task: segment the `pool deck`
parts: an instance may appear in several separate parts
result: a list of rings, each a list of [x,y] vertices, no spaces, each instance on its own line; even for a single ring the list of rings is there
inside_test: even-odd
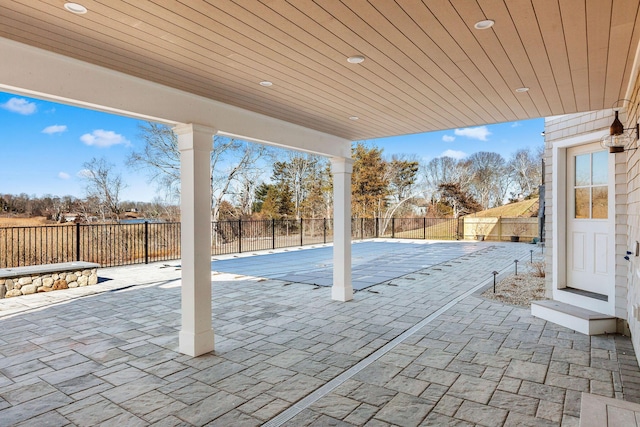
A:
[[[512,271],[514,258],[521,260],[520,269],[528,262],[531,248],[539,259],[540,247],[524,244],[481,242],[475,252],[357,292],[352,302],[343,303],[330,300],[330,288],[226,273],[212,273],[213,324],[216,335],[215,353],[193,358],[177,353],[180,320],[180,261],[100,269],[100,285],[0,300],[0,426],[18,425],[83,426],[93,425],[220,426],[340,426],[499,425],[579,426],[583,393],[616,399],[620,402],[640,402],[640,370],[629,338],[616,334],[590,337],[532,317],[529,310],[480,298],[481,289],[492,284],[492,271]]]

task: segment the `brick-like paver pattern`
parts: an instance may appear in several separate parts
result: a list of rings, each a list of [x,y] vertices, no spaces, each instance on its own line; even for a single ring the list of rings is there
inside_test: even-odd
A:
[[[529,309],[514,307],[487,301],[477,297],[469,297],[384,357],[396,370],[373,365],[290,421],[289,426],[326,425],[328,417],[348,423],[350,415],[339,417],[329,409],[340,404],[341,399],[348,401],[358,397],[362,390],[374,387],[378,395],[385,396],[384,400],[363,402],[367,409],[368,419],[361,418],[354,424],[415,426],[420,425],[541,425],[578,425],[581,391],[638,402],[639,371],[629,339],[618,335],[589,337],[531,317]]]
[[[491,277],[491,271],[512,266],[514,258],[528,261],[530,245],[481,243],[475,253],[357,293],[352,303],[331,302],[329,288],[226,275],[213,275],[213,301],[216,353],[194,358],[176,353],[180,314],[179,270],[157,264],[144,267],[104,269],[100,275],[111,279],[102,285],[114,289],[140,283],[136,276],[143,272],[146,284],[71,300],[36,295],[0,313],[0,425],[182,425],[249,426],[265,424],[367,357],[440,308]],[[533,318],[527,309],[486,301],[476,294],[468,296],[376,360],[284,423],[289,426],[362,425],[374,426],[461,425],[578,425],[581,391],[631,400],[640,400],[640,373],[629,339],[615,335],[591,338]]]

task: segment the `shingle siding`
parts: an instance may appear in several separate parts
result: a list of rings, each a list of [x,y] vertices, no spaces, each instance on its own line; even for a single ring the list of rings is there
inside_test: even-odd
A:
[[[627,308],[629,327],[631,331],[633,344],[637,354],[640,347],[640,322],[633,316],[634,312],[633,307],[640,305],[640,257],[635,257],[635,242],[640,241],[640,149],[617,155],[625,159],[623,171],[626,179],[626,235],[627,241],[625,247],[621,248],[624,254],[627,250],[633,252],[630,256],[630,261],[626,262],[621,272],[621,276],[625,277],[628,288],[628,294],[625,302]],[[631,104],[635,107],[630,113],[629,117],[637,117],[638,111],[640,81],[636,80]],[[632,121],[629,126],[634,125],[636,121]],[[636,148],[639,142],[635,141]]]
[[[617,317],[627,320],[636,352],[640,355],[640,320],[634,317],[634,306],[640,319],[640,258],[631,253],[630,261],[626,261],[624,257],[627,251],[635,252],[635,242],[640,241],[640,150],[616,154],[615,178],[615,313]],[[547,277],[546,282],[548,295],[551,295],[553,282],[552,259],[552,251],[553,247],[552,234],[554,219],[552,213],[552,204],[553,190],[552,186],[553,152],[553,144],[563,139],[602,129],[604,135],[613,119],[612,109],[600,111],[569,115],[547,119],[545,125],[545,142],[546,146],[545,159],[547,171],[545,176],[546,196],[546,245]],[[640,80],[636,82],[626,116],[621,115],[620,119],[628,127],[634,126],[637,120],[640,101]],[[638,140],[633,145],[638,146]]]
[[[546,277],[547,295],[551,295],[553,283],[552,258],[552,251],[554,243],[552,239],[552,227],[555,220],[552,216],[552,201],[554,188],[552,188],[553,150],[554,143],[562,140],[597,131],[601,131],[603,135],[607,132],[610,125],[613,120],[613,110],[604,110],[562,116],[555,118],[550,118],[545,121],[545,134],[546,154],[545,161],[547,170],[545,182],[546,192],[546,230],[547,270]],[[626,319],[628,307],[628,274],[621,274],[626,267],[623,262],[623,256],[629,243],[628,230],[628,225],[632,220],[628,212],[629,190],[630,186],[627,163],[624,158],[626,155],[617,154],[615,170],[615,237],[616,263],[615,292],[616,296],[615,313],[618,318]],[[624,123],[625,115],[621,114],[620,118]],[[630,117],[634,115],[636,111],[630,111]]]

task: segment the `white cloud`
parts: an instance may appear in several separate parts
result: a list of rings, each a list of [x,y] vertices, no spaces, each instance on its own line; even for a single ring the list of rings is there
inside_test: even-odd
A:
[[[514,128],[522,126],[523,125],[519,122],[514,122],[511,124],[511,128]]]
[[[42,133],[49,134],[61,133],[66,131],[68,126],[64,125],[51,125],[42,130]]]
[[[58,175],[59,178],[65,180],[66,180],[70,179],[70,175],[68,173],[64,172],[59,172]]]
[[[461,129],[455,129],[454,133],[458,136],[464,136],[473,139],[477,139],[483,141],[487,141],[487,136],[491,135],[491,133],[486,126],[480,126],[478,127],[467,128]]]
[[[112,131],[106,131],[101,129],[97,129],[90,134],[85,134],[80,137],[80,140],[87,145],[91,146],[104,147],[108,147],[120,144],[129,145],[130,143],[125,137]]]
[[[0,105],[0,107],[9,111],[24,115],[30,115],[35,113],[37,109],[36,104],[25,99],[21,98],[11,98],[5,103]]]
[[[445,142],[453,142],[455,139],[455,137],[450,135],[443,135],[442,140]]]
[[[467,154],[461,151],[451,150],[450,149],[441,153],[439,157],[451,157],[458,160],[467,157]]]

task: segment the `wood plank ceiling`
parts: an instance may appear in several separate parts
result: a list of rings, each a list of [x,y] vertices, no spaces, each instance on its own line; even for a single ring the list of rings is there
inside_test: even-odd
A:
[[[63,0],[0,0],[0,37],[4,37],[348,139],[355,140],[456,128],[607,108],[626,94],[640,37],[639,0],[234,0],[149,0],[78,0],[89,12],[79,15],[65,11]],[[491,29],[475,30],[474,23],[488,18],[496,22]],[[350,64],[347,57],[360,54],[366,58],[362,64]],[[260,86],[261,80],[274,83],[269,87]],[[519,87],[529,87],[529,92],[517,93]]]

